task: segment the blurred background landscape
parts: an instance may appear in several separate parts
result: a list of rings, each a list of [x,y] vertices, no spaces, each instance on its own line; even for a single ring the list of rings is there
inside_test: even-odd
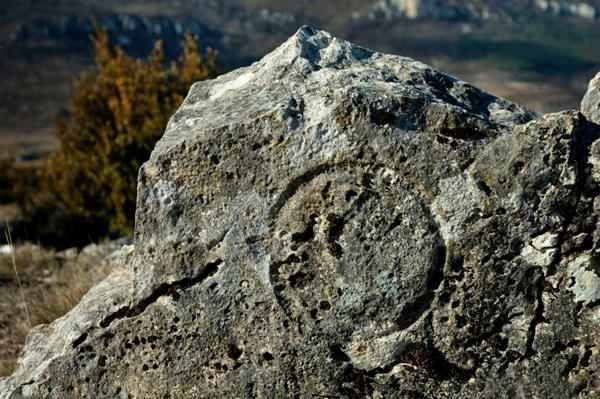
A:
[[[0,149],[10,149],[26,160],[48,152],[53,146],[52,121],[56,116],[68,114],[68,99],[73,77],[92,65],[92,46],[88,36],[94,31],[89,16],[95,16],[99,24],[107,27],[112,40],[122,46],[129,55],[146,57],[156,40],[162,38],[167,59],[177,56],[182,35],[186,31],[199,36],[201,49],[208,45],[218,50],[220,63],[227,70],[250,64],[274,48],[305,23],[376,50],[414,57],[494,93],[525,104],[538,111],[545,112],[576,107],[589,79],[600,66],[600,0],[502,0],[294,0],[131,0],[1,0],[0,8]]]
[[[600,0],[156,0],[0,0],[0,249],[0,356],[0,376],[12,373],[28,331],[36,324],[49,322],[68,311],[90,287],[111,271],[111,255],[129,241],[133,229],[137,173],[193,82],[209,78],[255,61],[282,43],[302,25],[310,25],[374,50],[413,57],[493,93],[523,104],[541,113],[578,107],[588,82],[600,68]]]

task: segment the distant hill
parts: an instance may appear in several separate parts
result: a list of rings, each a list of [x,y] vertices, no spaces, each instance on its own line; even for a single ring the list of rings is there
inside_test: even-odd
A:
[[[164,39],[167,56],[177,55],[181,35],[187,31],[198,35],[203,45],[219,49],[221,62],[229,69],[249,64],[271,50],[303,24],[312,25],[376,50],[412,56],[494,92],[543,111],[574,107],[585,90],[585,84],[600,66],[600,1],[490,0],[299,0],[295,1],[273,0],[143,0],[125,1],[103,0],[4,0],[0,5],[0,82],[0,144],[3,135],[21,136],[27,132],[49,131],[54,116],[67,112],[67,100],[72,76],[91,65],[91,46],[88,38],[92,30],[91,15],[108,28],[114,41],[136,56],[146,56],[156,38]]]

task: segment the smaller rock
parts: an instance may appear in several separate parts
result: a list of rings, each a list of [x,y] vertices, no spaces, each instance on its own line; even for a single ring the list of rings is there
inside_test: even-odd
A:
[[[600,124],[600,72],[589,82],[588,90],[584,97],[582,101],[581,108],[581,113],[590,121],[597,124]]]
[[[470,220],[474,220],[479,218],[485,197],[485,192],[480,190],[467,172],[459,175],[445,179],[439,182],[439,194],[435,200],[432,208],[440,225],[443,236],[447,240],[456,240],[460,239],[460,233],[466,223]]]

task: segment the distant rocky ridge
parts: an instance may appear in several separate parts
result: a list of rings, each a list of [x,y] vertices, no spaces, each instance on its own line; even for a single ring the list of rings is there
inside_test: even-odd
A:
[[[281,35],[295,28],[300,23],[327,23],[316,13],[290,12],[280,11],[281,6],[275,0],[272,8],[250,6],[241,2],[223,2],[211,0],[181,0],[177,4],[156,0],[156,4],[165,4],[157,8],[160,12],[137,14],[125,12],[111,12],[109,8],[103,9],[100,1],[89,12],[96,16],[100,24],[107,27],[117,43],[145,55],[154,40],[161,38],[167,42],[167,49],[176,54],[177,42],[185,31],[201,36],[203,43],[222,50],[227,65],[237,66],[246,62],[251,55],[244,52],[236,55],[237,48],[231,47],[243,42],[245,36],[263,33]],[[364,2],[364,6],[352,10],[352,17],[343,24],[364,20],[444,20],[454,22],[506,22],[515,23],[519,15],[527,11],[542,11],[560,17],[577,17],[594,20],[600,15],[600,3],[596,0],[589,2],[550,1],[538,0],[531,2],[516,0],[497,2],[473,0],[466,1],[446,0],[381,0]],[[9,35],[0,42],[33,47],[73,46],[77,48],[89,47],[89,35],[94,31],[89,17],[61,13],[53,16],[46,15],[28,20],[12,28]],[[260,44],[255,43],[254,57],[261,55],[264,50]]]
[[[0,146],[4,135],[43,131],[48,138],[53,117],[68,114],[68,97],[73,77],[93,64],[92,47],[88,37],[92,30],[90,15],[108,27],[113,43],[121,45],[128,53],[138,57],[147,57],[157,39],[163,40],[168,63],[178,57],[183,31],[199,35],[202,50],[207,46],[219,50],[219,61],[226,70],[248,65],[272,50],[303,24],[321,27],[363,45],[382,51],[408,55],[428,62],[488,88],[504,90],[501,94],[521,101],[541,112],[575,106],[584,91],[584,85],[600,63],[596,44],[600,39],[599,0],[576,1],[480,0],[333,0],[329,1],[237,0],[134,0],[125,2],[114,0],[20,0],[0,5],[0,74],[9,78],[0,81],[0,91],[5,94],[0,100]],[[527,87],[535,80],[545,82],[532,91]],[[484,77],[478,76],[480,70],[489,71]]]
[[[506,20],[514,22],[513,15],[523,10],[540,10],[557,16],[576,17],[593,20],[600,16],[600,8],[593,3],[577,2],[567,2],[536,0],[534,5],[530,2],[510,1],[496,2],[476,1],[432,0],[380,0],[364,12],[357,12],[354,18],[366,17],[370,19],[382,18],[390,20],[403,18],[413,20],[422,19],[455,21],[459,22],[476,21],[482,22],[491,20],[495,21]]]
[[[480,90],[410,58],[380,54],[333,37],[328,33],[305,27],[259,62],[194,86],[139,174],[134,247],[123,249],[117,270],[89,293],[73,311],[48,326],[37,327],[30,335],[15,375],[0,380],[0,398],[233,398],[335,397],[340,398],[597,398],[600,394],[600,224],[600,127],[595,123],[597,84],[592,82],[582,110],[541,115]]]
[[[145,56],[153,46],[156,40],[162,39],[169,54],[172,58],[178,54],[179,44],[185,32],[201,37],[204,44],[209,44],[221,47],[222,33],[204,25],[195,18],[191,17],[175,20],[163,15],[151,16],[141,16],[134,14],[120,14],[113,13],[96,17],[97,24],[106,28],[114,42],[137,56]],[[27,24],[20,25],[11,35],[10,40],[13,45],[18,45],[22,44],[34,47],[58,47],[72,49],[87,49],[90,45],[90,37],[94,32],[93,23],[91,17],[78,17],[71,15],[52,19],[39,19]]]
[[[418,0],[381,0],[373,5],[367,12],[362,14],[370,19],[377,19],[382,17],[387,20],[402,19],[404,18],[412,20],[425,19],[436,20],[461,21],[468,21],[478,19],[499,19],[499,14],[494,13],[487,7],[479,10],[468,2],[460,1]],[[357,13],[355,17],[361,16],[361,13]]]
[[[230,66],[248,63],[248,54],[238,50],[234,52],[232,47],[241,40],[240,36],[249,31],[256,33],[275,33],[288,26],[298,26],[297,16],[265,8],[257,9],[210,1],[189,2],[180,5],[181,12],[172,12],[172,6],[166,6],[162,12],[132,13],[124,10],[120,12],[99,8],[84,16],[77,14],[61,14],[34,18],[15,26],[5,42],[5,46],[23,46],[33,48],[84,49],[91,47],[89,37],[94,31],[92,19],[96,20],[98,25],[106,27],[115,44],[119,44],[129,52],[137,56],[145,56],[150,50],[156,40],[162,40],[168,57],[178,56],[180,42],[185,32],[198,36],[202,46],[210,46],[221,51],[221,61]],[[226,28],[232,24],[241,26]],[[207,19],[206,14],[214,16]]]
[[[600,15],[600,9],[592,4],[583,2],[569,3],[556,1],[536,0],[535,5],[542,10],[556,15],[573,16],[592,20],[598,18]]]

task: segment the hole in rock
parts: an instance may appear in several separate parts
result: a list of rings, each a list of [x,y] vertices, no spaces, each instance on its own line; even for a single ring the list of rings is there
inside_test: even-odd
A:
[[[314,238],[314,234],[313,227],[312,225],[309,225],[304,231],[295,233],[292,234],[291,238],[294,242],[301,243],[306,242]]]
[[[350,358],[344,353],[340,346],[336,344],[337,345],[331,345],[329,349],[330,349],[332,357],[334,360],[342,362],[349,362]]]
[[[393,221],[389,227],[387,231],[388,234],[390,232],[399,226],[402,222],[402,217],[399,213],[398,215],[396,215]]]
[[[83,333],[80,337],[75,340],[72,345],[73,348],[76,348],[87,339],[87,333]]]
[[[403,399],[426,399],[426,397],[418,391],[410,389],[405,389],[401,392],[402,398]]]
[[[579,363],[582,367],[588,367],[589,365],[589,361],[591,357],[592,354],[592,350],[591,349],[587,349],[584,354]]]
[[[519,161],[515,163],[513,167],[513,173],[515,176],[523,169],[524,165],[524,163],[520,161]]]
[[[436,141],[441,144],[447,144],[449,140],[448,139],[448,138],[438,134],[436,137]]]
[[[243,352],[241,349],[234,345],[229,345],[227,352],[227,356],[233,360],[235,360],[239,359]]]
[[[356,197],[358,195],[356,191],[352,190],[348,190],[345,195],[345,199],[348,203],[353,197]]]
[[[331,243],[328,248],[331,254],[334,258],[339,259],[343,256],[343,250],[341,246],[341,245],[336,242],[332,243]]]
[[[477,184],[478,188],[483,191],[488,196],[490,196],[492,193],[492,189],[483,181],[479,181]]]
[[[289,277],[289,281],[292,288],[303,288],[307,286],[314,278],[314,275],[311,273],[297,272]]]
[[[324,187],[321,192],[322,199],[325,200],[327,197],[331,186],[331,182],[329,180]]]
[[[280,292],[284,290],[285,288],[286,287],[282,284],[278,284],[274,286],[274,290],[278,292]]]
[[[415,366],[426,371],[430,376],[437,380],[446,380],[452,378],[463,380],[467,379],[472,373],[468,370],[463,369],[449,362],[437,348],[418,343],[410,345],[402,356],[404,362]]]
[[[440,301],[443,303],[447,303],[449,302],[451,297],[449,292],[442,292],[439,297]]]
[[[381,109],[377,109],[372,112],[371,119],[372,122],[379,126],[390,125],[394,123],[396,119],[396,117],[393,113],[386,110]]]

